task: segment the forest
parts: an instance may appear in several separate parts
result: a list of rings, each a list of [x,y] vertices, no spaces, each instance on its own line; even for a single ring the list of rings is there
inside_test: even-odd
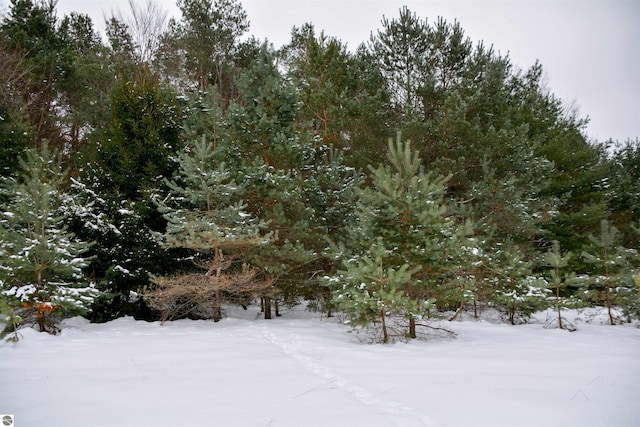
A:
[[[415,338],[434,319],[454,319],[463,311],[476,314],[493,308],[510,324],[525,323],[534,312],[551,307],[556,311],[555,327],[571,330],[574,326],[561,315],[565,308],[604,306],[611,326],[640,319],[640,141],[591,141],[585,131],[586,122],[545,86],[543,64],[522,68],[484,42],[470,41],[458,22],[418,16],[404,6],[395,17],[381,17],[380,27],[355,50],[309,23],[292,28],[290,41],[280,48],[250,35],[250,19],[238,0],[176,0],[182,17],[168,19],[154,2],[133,4],[129,15],[108,17],[104,37],[88,15],[57,16],[55,0],[12,0],[0,23],[0,306],[5,336],[17,338],[21,326],[56,334],[60,320],[80,314],[97,323],[128,315],[143,320],[222,319],[227,308],[260,304],[265,320],[280,315],[282,307],[302,304],[353,325],[377,328],[382,342]]]

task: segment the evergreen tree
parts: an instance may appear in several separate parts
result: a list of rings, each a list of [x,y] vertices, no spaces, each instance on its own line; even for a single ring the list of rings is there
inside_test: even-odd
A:
[[[179,147],[178,141],[181,122],[181,112],[174,93],[161,87],[148,69],[142,68],[133,81],[121,80],[113,92],[110,103],[111,115],[108,127],[94,134],[93,138],[97,140],[97,164],[102,170],[101,175],[104,179],[103,188],[107,193],[116,194],[128,200],[141,202],[141,208],[150,204],[148,200],[149,195],[161,187],[165,178],[170,178],[175,165],[171,159]]]
[[[409,297],[406,292],[407,284],[412,281],[412,277],[419,271],[420,267],[409,268],[409,264],[405,263],[398,267],[388,265],[393,263],[387,260],[392,256],[392,251],[385,249],[384,243],[381,238],[376,242],[371,244],[369,251],[345,261],[345,269],[340,271],[335,275],[326,277],[326,284],[334,289],[336,307],[346,314],[350,323],[356,326],[368,326],[379,321],[383,343],[388,343],[391,335],[390,331],[397,333],[396,325],[390,323],[389,319],[400,317],[409,317],[414,319],[422,314],[423,310],[431,308],[432,301],[424,302],[419,305],[416,300]]]
[[[67,215],[66,207],[68,201],[61,191],[67,173],[62,169],[59,159],[49,151],[45,143],[40,152],[29,150],[25,160],[20,160],[21,174],[16,178],[3,178],[2,191],[9,201],[3,204],[0,220],[0,257],[2,264],[0,271],[0,296],[20,318],[23,325],[37,324],[41,332],[57,333],[58,329],[56,325],[61,318],[70,314],[83,314],[88,310],[98,293],[93,284],[84,277],[83,269],[89,264],[84,255],[90,247],[89,243],[77,240],[67,229],[65,222]]]
[[[48,140],[49,144],[62,152],[65,140],[57,118],[59,111],[57,85],[63,77],[65,66],[63,62],[65,46],[59,32],[55,8],[56,2],[52,0],[37,1],[29,0],[11,0],[8,13],[0,23],[0,46],[24,59],[22,70],[24,81],[19,97],[22,109],[29,121],[33,146],[37,146],[44,139]]]
[[[491,269],[495,274],[487,278],[491,283],[491,288],[495,292],[494,299],[500,309],[505,312],[508,321],[514,325],[522,321],[527,321],[532,314],[546,306],[549,291],[546,287],[547,282],[533,273],[533,262],[526,259],[522,253],[517,250],[517,246],[507,243],[499,250],[494,253],[496,259],[495,265]]]
[[[134,71],[139,64],[137,64],[135,52],[136,46],[134,42],[128,25],[120,19],[113,16],[106,20],[106,33],[110,49],[110,55],[114,64],[115,72],[120,75],[131,77]]]
[[[237,0],[179,0],[177,3],[182,15],[181,21],[170,20],[169,30],[165,38],[163,55],[168,59],[178,57],[191,79],[197,83],[200,90],[207,92],[210,84],[216,86],[226,101],[230,101],[234,88],[234,83],[230,75],[233,63],[233,55],[238,43],[238,39],[249,29],[249,22],[245,11]],[[177,55],[171,53],[178,51]]]
[[[282,49],[281,53],[288,68],[288,74],[300,92],[301,106],[299,110],[298,121],[309,125],[312,132],[321,137],[323,143],[345,151],[346,161],[350,164],[364,167],[368,164],[378,163],[384,156],[384,146],[372,144],[376,136],[387,132],[388,101],[383,87],[384,81],[375,61],[363,45],[353,54],[348,53],[347,46],[335,38],[327,36],[322,32],[317,36],[312,24],[306,24],[299,28],[293,27],[291,42]]]
[[[237,297],[245,293],[249,296],[255,291],[248,288],[270,286],[269,278],[259,278],[257,270],[248,268],[243,255],[250,247],[269,243],[269,237],[261,234],[264,224],[246,211],[246,205],[237,198],[242,190],[231,178],[231,174],[224,163],[218,161],[212,144],[203,137],[186,150],[180,153],[179,160],[180,167],[175,181],[168,182],[170,198],[159,201],[159,209],[167,221],[167,228],[163,236],[163,246],[170,248],[184,248],[194,252],[196,261],[202,272],[154,279],[158,288],[147,292],[146,297],[150,304],[165,310],[164,318],[184,315],[212,304],[212,317],[216,322],[222,318],[223,297]],[[237,264],[241,264],[240,272]]]
[[[157,317],[138,296],[143,287],[149,283],[149,274],[160,275],[182,267],[184,263],[174,259],[177,255],[164,250],[149,228],[148,220],[139,213],[136,202],[104,194],[100,184],[96,180],[97,171],[90,165],[84,165],[79,178],[72,178],[72,185],[67,194],[75,200],[67,221],[70,229],[84,240],[95,242],[88,253],[92,256],[88,270],[102,294],[93,307],[91,314],[92,321],[107,321],[123,315],[128,315],[147,320],[155,320]]]
[[[34,139],[25,103],[23,100],[24,94],[28,92],[29,79],[27,71],[31,65],[29,63],[25,53],[0,44],[0,85],[3,89],[0,94],[0,176],[10,176],[18,171],[19,166],[15,159],[19,158]]]
[[[628,225],[640,222],[640,140],[626,140],[623,144],[613,146],[613,152],[605,163],[608,168],[608,173],[599,183],[598,189],[602,191],[612,211],[612,220],[621,233],[623,245],[633,245],[636,235]]]
[[[599,236],[589,236],[590,245],[582,253],[584,260],[593,266],[592,284],[593,298],[596,303],[604,303],[606,307],[610,324],[615,325],[618,320],[615,311],[617,307],[622,308],[629,318],[638,317],[639,297],[634,281],[634,276],[637,272],[637,264],[640,259],[637,251],[619,246],[620,233],[606,220],[602,220]]]
[[[390,19],[383,17],[382,23],[383,29],[377,31],[376,36],[372,34],[369,44],[371,51],[378,60],[388,88],[397,109],[404,120],[411,120],[420,110],[419,91],[426,79],[427,60],[430,42],[429,37],[429,27],[426,21],[420,19],[405,6],[401,9],[398,19]]]
[[[315,225],[309,221],[313,211],[305,200],[310,192],[317,191],[309,185],[323,149],[319,138],[314,138],[296,122],[301,105],[298,93],[289,80],[284,77],[276,66],[276,54],[269,45],[263,44],[252,65],[239,79],[240,98],[229,108],[230,131],[236,141],[232,155],[237,161],[238,179],[247,189],[246,198],[249,212],[268,223],[268,230],[273,233],[274,239],[268,247],[249,252],[252,264],[267,271],[274,279],[274,286],[263,297],[266,318],[270,317],[270,303],[272,299],[277,305],[281,299],[292,303],[304,295],[309,296],[308,272],[301,266],[310,265],[318,256],[314,250],[318,245]]]
[[[97,128],[106,126],[108,122],[107,118],[108,100],[114,81],[114,69],[109,57],[107,47],[103,44],[99,34],[95,29],[89,16],[73,12],[62,19],[58,31],[65,48],[59,55],[63,58],[61,66],[61,77],[57,85],[59,96],[58,102],[62,104],[59,116],[62,123],[62,128],[67,144],[67,149],[75,154],[82,149],[87,149],[88,142],[86,137]]]
[[[107,320],[121,312],[149,319],[151,315],[142,302],[131,296],[149,282],[148,274],[165,274],[168,269],[176,268],[172,254],[164,251],[153,236],[153,232],[164,230],[166,222],[151,199],[157,194],[166,194],[167,189],[163,180],[171,176],[176,165],[174,156],[180,145],[181,109],[174,94],[159,85],[149,70],[143,67],[137,72],[134,80],[129,80],[123,75],[112,92],[105,125],[96,128],[88,138],[92,144],[80,155],[78,178],[73,188],[77,198],[84,201],[86,209],[74,212],[70,226],[78,236],[97,242],[92,251],[96,256],[91,264],[91,270],[98,284],[105,292],[105,296],[95,308],[93,315],[97,320]]]
[[[446,295],[459,285],[455,279],[464,275],[461,262],[464,257],[473,253],[474,240],[467,236],[467,224],[458,225],[449,214],[444,198],[446,177],[433,177],[422,169],[417,153],[398,139],[396,145],[390,140],[388,159],[392,166],[381,166],[376,169],[371,168],[372,187],[362,190],[358,207],[358,221],[343,241],[346,251],[343,261],[346,269],[343,277],[357,277],[346,285],[331,278],[327,281],[335,291],[335,299],[343,310],[358,313],[359,307],[349,307],[349,299],[345,293],[359,292],[352,287],[358,287],[359,270],[370,273],[371,266],[379,266],[378,276],[383,282],[396,273],[390,296],[396,302],[396,290],[400,289],[404,299],[398,303],[405,306],[402,310],[395,308],[394,313],[405,318],[408,322],[407,337],[416,338],[416,323],[417,319],[432,317],[433,301],[439,300],[444,308],[453,302],[457,307],[460,301],[446,301]],[[403,282],[394,281],[403,277]]]
[[[568,252],[563,254],[560,249],[559,241],[554,241],[552,248],[547,251],[543,256],[542,261],[542,265],[549,268],[547,285],[554,293],[553,299],[555,307],[557,311],[557,326],[561,329],[566,329],[570,331],[575,331],[575,326],[562,317],[562,309],[569,307],[569,301],[564,292],[570,286],[578,284],[575,274],[566,272],[572,254]]]

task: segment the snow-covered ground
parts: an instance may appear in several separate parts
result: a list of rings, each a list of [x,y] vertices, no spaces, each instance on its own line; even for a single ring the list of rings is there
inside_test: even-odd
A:
[[[344,326],[297,309],[276,320],[264,321],[251,310],[218,323],[186,320],[164,324],[139,322],[127,317],[105,324],[90,324],[79,317],[66,321],[61,335],[53,336],[23,329],[21,342],[0,344],[0,414],[14,414],[16,427],[167,426],[273,426],[400,426],[510,426],[574,426],[631,427],[640,425],[640,330],[636,326],[602,326],[597,319],[590,324],[577,320],[578,332],[542,328],[543,319],[529,325],[515,326],[468,319],[447,324],[458,336],[388,345],[366,345]]]

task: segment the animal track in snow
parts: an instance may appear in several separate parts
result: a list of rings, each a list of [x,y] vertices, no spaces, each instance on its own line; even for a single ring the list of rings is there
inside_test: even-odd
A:
[[[435,422],[430,418],[399,402],[387,399],[382,399],[358,385],[352,383],[344,377],[319,363],[304,355],[298,350],[300,347],[300,341],[299,336],[292,333],[288,333],[288,338],[284,340],[278,337],[275,333],[271,331],[267,325],[261,325],[263,335],[269,342],[277,347],[287,355],[295,360],[304,368],[315,375],[326,380],[328,384],[332,384],[345,392],[357,401],[367,406],[374,407],[376,410],[388,415],[405,417],[406,421],[412,420],[417,421],[417,426],[436,426]]]

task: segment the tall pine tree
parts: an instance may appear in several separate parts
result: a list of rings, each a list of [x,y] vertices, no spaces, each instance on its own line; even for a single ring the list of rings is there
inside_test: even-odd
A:
[[[195,311],[202,312],[211,307],[211,315],[216,322],[222,318],[223,298],[236,298],[245,293],[252,295],[247,289],[253,286],[270,286],[269,277],[260,277],[257,270],[249,268],[242,255],[253,246],[267,244],[270,238],[261,233],[264,224],[247,212],[245,204],[238,199],[242,189],[231,179],[231,175],[225,164],[218,160],[212,144],[203,136],[179,155],[180,168],[175,180],[168,182],[170,194],[166,200],[158,201],[160,211],[167,221],[167,228],[162,238],[164,247],[188,249],[193,252],[197,271],[170,277],[155,277],[156,288],[146,292],[146,299],[154,306],[164,310],[164,318],[187,315]]]
[[[43,144],[41,151],[29,150],[25,160],[20,161],[21,173],[16,179],[4,179],[2,183],[2,193],[8,200],[2,207],[0,218],[0,296],[21,318],[24,325],[36,324],[41,332],[57,333],[58,329],[56,323],[68,314],[82,314],[88,310],[98,293],[94,286],[85,277],[83,270],[89,263],[84,255],[90,247],[89,243],[77,240],[67,229],[65,222],[67,217],[66,200],[62,188],[66,175],[58,158],[50,152],[47,145]]]

